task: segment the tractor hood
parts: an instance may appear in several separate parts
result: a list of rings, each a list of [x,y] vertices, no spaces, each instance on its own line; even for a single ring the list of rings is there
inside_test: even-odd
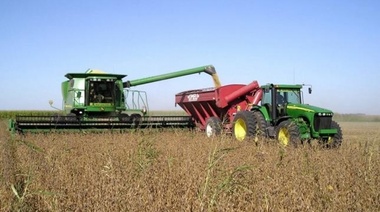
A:
[[[304,115],[305,113],[312,114],[316,114],[320,116],[333,116],[333,112],[330,110],[314,106],[307,104],[299,104],[289,103],[287,106],[287,113],[292,115],[293,116],[298,117]]]

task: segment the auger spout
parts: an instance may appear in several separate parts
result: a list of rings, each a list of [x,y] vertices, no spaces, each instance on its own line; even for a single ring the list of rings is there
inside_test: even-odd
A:
[[[123,86],[126,88],[155,82],[160,81],[181,77],[188,75],[200,73],[204,72],[212,76],[213,81],[216,88],[220,87],[221,85],[219,78],[215,70],[214,66],[210,65],[198,67],[195,68],[182,70],[165,74],[148,77],[134,80],[130,80],[123,83]]]

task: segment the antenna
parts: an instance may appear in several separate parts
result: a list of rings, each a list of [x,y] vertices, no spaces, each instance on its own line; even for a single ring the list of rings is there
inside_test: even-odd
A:
[[[293,66],[293,84],[295,84],[295,70]]]

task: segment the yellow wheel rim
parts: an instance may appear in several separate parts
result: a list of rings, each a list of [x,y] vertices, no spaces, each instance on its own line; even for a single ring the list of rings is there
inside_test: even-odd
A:
[[[234,131],[236,139],[240,141],[244,140],[247,134],[247,128],[246,124],[243,119],[239,119],[237,120],[236,121],[234,127]]]
[[[285,146],[287,146],[289,144],[290,136],[288,130],[286,128],[282,128],[279,130],[278,139],[280,143],[281,144]]]
[[[326,143],[327,144],[329,145],[333,143],[333,138],[330,136],[329,136]]]

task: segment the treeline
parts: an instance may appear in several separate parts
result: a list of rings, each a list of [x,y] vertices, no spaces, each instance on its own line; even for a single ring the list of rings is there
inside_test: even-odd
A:
[[[7,119],[14,118],[18,115],[27,116],[48,116],[53,115],[59,113],[60,113],[60,111],[56,111],[38,110],[26,110],[14,111],[11,110],[7,111],[0,111],[0,119]]]
[[[334,120],[344,122],[380,122],[380,115],[374,115],[356,114],[334,114]]]

